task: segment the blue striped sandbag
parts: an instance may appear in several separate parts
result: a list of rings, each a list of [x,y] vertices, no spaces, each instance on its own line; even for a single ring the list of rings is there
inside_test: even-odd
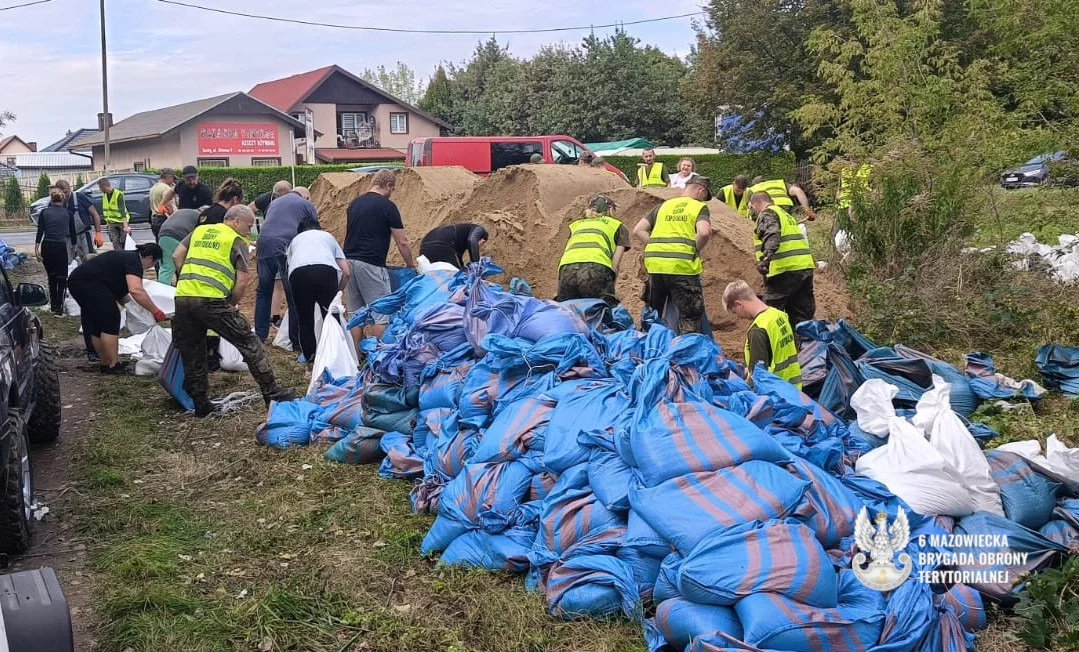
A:
[[[803,522],[813,530],[821,544],[827,549],[835,548],[842,539],[853,535],[853,526],[864,503],[838,479],[830,475],[818,466],[801,459],[796,459],[786,466],[793,476],[810,483],[802,504],[793,512],[792,516]]]
[[[731,607],[700,604],[680,598],[673,598],[660,603],[656,610],[655,624],[668,643],[676,649],[684,649],[696,636],[723,632],[739,639],[743,637],[742,627],[735,612]]]
[[[483,431],[480,443],[473,455],[472,463],[497,462],[506,462],[519,459],[531,451],[542,451],[546,431],[554,406],[552,402],[537,398],[523,398],[500,407],[498,413],[488,427]]]
[[[588,538],[616,532],[620,533],[619,546],[624,538],[624,521],[617,515],[604,507],[598,500],[588,484],[586,465],[578,465],[561,476],[549,495],[543,500],[540,526],[530,558],[535,566],[544,566],[557,560],[569,549],[579,542]]]
[[[451,408],[435,408],[418,412],[416,426],[412,433],[412,441],[414,449],[422,456],[426,456],[427,449],[435,444],[441,433],[443,420],[456,411]]]
[[[884,610],[883,628],[878,643],[872,652],[909,652],[918,648],[919,644],[930,636],[930,632],[939,626],[939,610],[935,605],[935,598],[930,584],[918,581],[916,577],[912,577],[889,593]],[[840,573],[840,586],[851,573],[849,561]],[[842,588],[840,594],[841,602],[844,598]]]
[[[838,603],[836,573],[829,557],[808,527],[793,519],[757,521],[714,532],[706,537],[687,555],[678,573],[678,586],[680,594],[687,599],[704,604],[731,605],[752,594],[763,592],[775,593],[805,604],[826,608],[836,607]]]
[[[414,480],[423,476],[423,459],[417,454],[412,445],[410,436],[400,432],[389,431],[381,438],[380,447],[386,455],[379,467],[379,476],[388,479]]]
[[[636,479],[634,472],[622,459],[617,453],[596,448],[592,448],[587,466],[588,470],[589,484],[599,501],[608,509],[615,512],[623,513],[629,511],[629,491]]]
[[[779,462],[790,460],[791,456],[767,434],[743,417],[701,401],[681,402],[662,400],[654,408],[643,412],[644,418],[633,425],[630,436],[630,441],[639,474],[645,486],[652,487],[670,479],[690,473],[719,470],[752,460]]]
[[[1079,528],[1065,520],[1059,519],[1049,521],[1040,530],[1041,535],[1052,541],[1068,548],[1073,551],[1079,551]]]
[[[1046,538],[1037,532],[1024,527],[1008,519],[982,512],[960,519],[955,526],[952,535],[991,535],[999,538],[1000,546],[977,546],[953,548],[952,552],[971,556],[972,563],[956,564],[956,570],[983,573],[984,582],[969,581],[969,585],[991,599],[1008,602],[1015,599],[1030,575],[1053,561],[1061,554],[1067,552],[1067,548]],[[1006,553],[1026,553],[1025,563],[1006,564],[1000,555]],[[981,553],[991,554],[993,558],[982,560]]]
[[[359,427],[337,442],[324,453],[324,459],[343,464],[371,464],[380,462],[386,454],[381,450],[381,440],[385,433],[381,431],[364,427]]]
[[[862,586],[852,573],[846,572],[840,575],[840,605],[834,608],[823,608],[807,605],[778,594],[761,592],[745,597],[734,606],[743,628],[743,640],[750,645],[789,652],[865,652],[873,648],[881,637],[884,618],[884,599],[880,593]]]
[[[952,609],[965,630],[973,632],[985,628],[987,624],[987,618],[983,601],[981,594],[972,587],[964,584],[957,584],[939,598],[943,605]]]
[[[527,492],[533,473],[519,461],[499,464],[470,464],[443,489],[439,503],[439,515],[424,540],[421,550],[423,555],[444,550],[452,540],[471,529],[483,529],[491,533],[500,533],[497,523],[503,523],[502,531],[508,527]]]
[[[491,534],[478,530],[471,530],[454,539],[440,556],[439,565],[456,566],[514,573],[523,573],[528,569],[529,563],[527,556],[535,535],[535,530],[531,528],[511,528],[500,534]]]
[[[1037,472],[1026,459],[1016,453],[1007,451],[993,450],[985,454],[991,468],[993,480],[998,484],[1004,511],[1006,517],[1024,527],[1034,530],[1038,530],[1049,521],[1055,508],[1057,495],[1061,485],[1048,479]]]
[[[550,420],[543,455],[543,465],[550,471],[560,473],[589,459],[589,449],[578,442],[581,432],[593,432],[613,434],[620,424],[628,424],[630,419],[629,400],[620,383],[611,379],[588,379],[559,384],[556,389],[546,393],[546,397],[558,401]]]
[[[550,613],[554,616],[567,620],[585,617],[597,619],[620,615],[635,619],[640,617],[641,608],[635,582],[628,566],[616,557],[608,555],[584,555],[554,564],[548,576],[546,590]]]
[[[445,418],[440,426],[439,433],[432,446],[429,445],[424,464],[425,474],[429,476],[436,475],[445,481],[455,478],[471,460],[475,449],[479,443],[479,433],[475,428],[461,425],[458,419],[458,413],[451,411]]]
[[[688,554],[705,536],[714,531],[754,521],[763,521],[789,515],[801,502],[810,482],[797,479],[775,463],[751,461],[715,472],[687,474],[648,488],[634,487],[630,492],[631,508],[663,538],[684,554]]]
[[[653,592],[653,600],[657,603],[680,596],[677,584],[678,574],[684,559],[679,552],[671,552],[661,561],[659,572],[656,579]]]
[[[527,497],[527,501],[541,501],[549,495],[558,480],[558,475],[547,471],[543,471],[534,475],[530,484],[530,488]]]

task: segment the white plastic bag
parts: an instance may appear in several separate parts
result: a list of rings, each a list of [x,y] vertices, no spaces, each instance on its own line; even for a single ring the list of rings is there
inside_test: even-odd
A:
[[[229,342],[221,337],[219,349],[220,361],[220,369],[231,372],[246,372],[248,368],[239,350]]]
[[[124,338],[119,338],[118,343],[118,354],[123,355],[132,356],[138,358],[142,356],[142,345],[146,335],[146,331],[144,331]]]
[[[294,351],[289,336],[289,315],[287,309],[283,315],[275,336],[272,342],[273,345],[288,351]]]
[[[313,364],[311,379],[307,392],[309,395],[314,390],[317,382],[325,369],[335,378],[353,376],[358,373],[358,365],[353,351],[351,338],[340,321],[340,312],[332,311],[322,325],[322,332]]]
[[[339,291],[328,307],[328,313],[335,316],[341,324],[342,328],[348,333],[344,316],[346,313],[343,303],[343,295]],[[314,330],[316,341],[316,352],[321,339],[323,328],[323,321],[322,312],[319,305],[314,305]],[[353,359],[358,364],[359,358],[353,341],[351,337],[348,338],[348,349]]]
[[[416,259],[417,271],[420,274],[425,274],[431,271],[444,271],[455,272],[459,271],[458,268],[451,264],[439,261],[432,263],[425,256],[421,255]]]
[[[64,302],[64,310],[67,315],[74,317],[81,317],[81,308],[71,295],[70,292],[66,292]]]
[[[1041,444],[1036,440],[1029,440],[1018,442],[1013,442],[999,446],[997,450],[1012,452],[1017,454],[1046,469],[1071,478],[1079,477],[1079,448],[1069,448],[1053,433],[1046,440],[1046,455],[1041,455]]]
[[[856,411],[858,426],[865,432],[881,438],[885,438],[889,435],[890,421],[896,417],[896,412],[892,403],[893,398],[898,394],[898,388],[881,379],[868,379],[852,395],[850,403],[852,408]]]
[[[929,434],[929,442],[960,475],[973,503],[975,511],[985,511],[1001,517],[1005,516],[1001,500],[999,485],[992,479],[992,470],[980,447],[961,420],[950,407],[951,385],[938,376],[933,375],[934,388],[924,393],[917,403],[915,414],[912,419],[913,424]]]
[[[175,287],[151,280],[144,280],[143,285],[145,290],[155,305],[169,318],[175,315]],[[127,316],[126,324],[129,332],[136,334],[145,332],[155,325],[156,321],[151,313],[131,299],[125,306],[125,312]]]
[[[133,237],[128,233],[126,236],[124,249],[128,251],[136,250],[137,244]]]
[[[914,425],[899,417],[893,417],[889,422],[889,434],[887,443],[863,455],[856,463],[857,472],[881,483],[919,514],[960,517],[972,514],[975,510],[974,502],[959,473]]]
[[[172,340],[171,330],[155,325],[142,336],[141,359],[136,363],[135,374],[141,376],[150,376],[157,375],[163,363]]]

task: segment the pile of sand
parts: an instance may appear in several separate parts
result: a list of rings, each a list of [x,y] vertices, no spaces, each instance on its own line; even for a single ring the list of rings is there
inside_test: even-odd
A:
[[[600,192],[617,203],[617,215],[629,230],[653,208],[680,192],[675,190],[642,190],[629,187],[620,178],[604,170],[574,166],[525,165],[506,168],[482,179],[462,168],[407,168],[398,173],[396,190],[391,198],[398,206],[414,252],[418,255],[419,241],[429,230],[444,224],[468,222],[484,224],[491,236],[484,252],[506,271],[503,284],[515,275],[528,281],[539,298],[552,298],[557,290],[557,265],[569,236],[568,223],[582,214],[590,198]],[[713,236],[704,253],[703,287],[707,311],[717,340],[727,352],[740,358],[746,325],[722,310],[721,297],[727,282],[742,278],[759,290],[762,282],[753,258],[752,223],[715,199],[709,203]],[[347,205],[369,189],[371,178],[350,173],[323,174],[310,189],[322,224],[342,242],[345,236]],[[641,244],[634,241],[631,249],[622,259],[616,290],[628,311],[638,319],[643,305],[640,297],[644,282]],[[835,318],[849,315],[849,299],[841,285],[818,273],[816,280],[817,314],[819,318]],[[392,245],[388,265],[402,265],[400,255]],[[253,305],[254,286],[244,305]]]

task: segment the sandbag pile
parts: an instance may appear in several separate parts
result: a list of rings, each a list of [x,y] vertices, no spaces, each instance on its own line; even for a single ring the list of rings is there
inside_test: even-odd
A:
[[[985,621],[981,595],[1007,599],[1014,586],[942,587],[937,593],[916,578],[919,571],[934,570],[941,550],[922,536],[956,533],[1016,533],[1011,548],[1029,552],[1029,571],[1051,563],[1067,545],[1013,520],[992,458],[969,464],[971,446],[982,455],[959,415],[971,413],[978,402],[965,377],[939,362],[900,348],[879,350],[846,325],[819,325],[817,383],[831,398],[832,410],[759,367],[752,372],[752,390],[741,369],[702,334],[676,335],[659,323],[639,332],[601,303],[565,305],[503,290],[483,279],[498,269],[484,261],[456,274],[438,271],[422,275],[353,317],[350,326],[367,322],[372,312],[392,316],[383,340],[363,342],[368,364],[357,377],[323,378],[305,399],[273,406],[257,437],[262,444],[283,447],[333,441],[326,458],[345,463],[380,463],[380,476],[413,480],[412,508],[437,515],[421,546],[423,555],[440,555],[440,563],[524,574],[529,588],[544,592],[551,615],[565,619],[619,617],[641,621],[650,650],[714,650],[751,647],[779,650],[965,650]],[[894,383],[887,426],[907,427],[974,487],[997,514],[964,512],[958,520],[919,513],[882,482],[854,472],[860,460],[896,435],[888,430],[857,436],[836,413],[858,417],[849,400],[867,378]],[[862,510],[894,520],[902,509],[909,522],[913,575],[888,594],[866,587],[852,571],[855,522]],[[1047,519],[1074,527],[1079,510],[1056,488]]]

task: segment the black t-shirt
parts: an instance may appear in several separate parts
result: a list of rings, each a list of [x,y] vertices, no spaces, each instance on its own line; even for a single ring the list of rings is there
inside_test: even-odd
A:
[[[272,200],[272,192],[266,192],[258,195],[252,202],[254,204],[258,211],[265,215]]]
[[[138,251],[108,251],[91,258],[80,265],[72,272],[69,281],[75,283],[87,281],[104,284],[118,302],[129,293],[127,285],[126,276],[130,274],[143,278],[143,270],[141,257]]]
[[[343,249],[347,258],[361,261],[385,268],[391,235],[391,229],[402,229],[403,225],[400,213],[395,204],[387,198],[375,192],[368,192],[352,201],[347,210],[347,230]]]
[[[464,252],[469,252],[471,262],[479,261],[479,241],[488,239],[488,232],[480,225],[468,223],[437,227],[426,234],[421,241],[420,252],[422,256],[425,249],[434,249],[447,247],[452,248],[458,258],[463,259]]]
[[[177,183],[175,190],[179,209],[198,209],[202,207],[213,203],[213,190],[208,186],[200,181],[194,188],[190,188],[185,182],[182,181]]]
[[[205,224],[218,224],[222,223],[227,210],[225,207],[215,203],[200,214],[198,222],[200,225]]]

